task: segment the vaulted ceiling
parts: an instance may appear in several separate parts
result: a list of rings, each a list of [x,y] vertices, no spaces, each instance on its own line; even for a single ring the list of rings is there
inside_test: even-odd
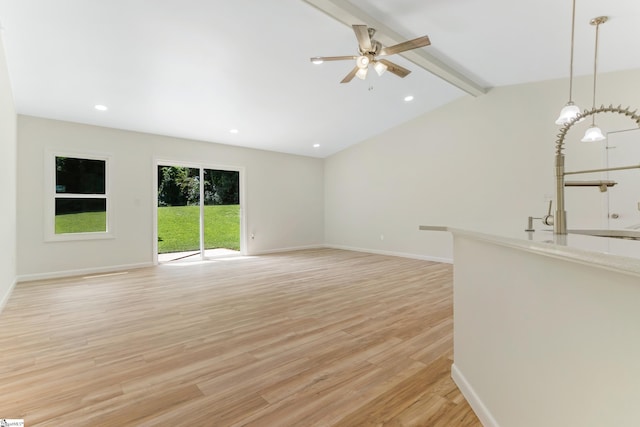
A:
[[[511,0],[263,0],[0,0],[0,21],[17,111],[23,114],[323,158],[463,96],[480,96],[492,87],[568,77],[572,0],[515,1]],[[594,29],[588,20],[604,14],[611,19],[600,31],[599,71],[640,68],[640,3],[636,0],[576,0],[575,73],[580,76],[592,73]],[[386,45],[428,34],[432,44],[406,56],[398,55],[388,58],[413,72],[405,78],[369,73],[368,79],[339,84],[355,64],[347,60],[312,65],[311,56],[356,55],[358,46],[350,24],[365,24],[377,28],[376,38]],[[96,103],[109,107],[107,111],[94,110]],[[403,100],[408,94],[415,98],[410,103]]]

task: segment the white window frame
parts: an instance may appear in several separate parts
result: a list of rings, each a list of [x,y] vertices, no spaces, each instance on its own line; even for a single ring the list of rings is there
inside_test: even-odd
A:
[[[88,153],[74,152],[56,150],[54,151],[48,151],[45,156],[45,196],[46,200],[45,219],[45,242],[52,242],[109,239],[114,239],[112,220],[112,206],[110,192],[110,169],[113,157],[109,154]],[[106,231],[56,234],[55,229],[55,201],[60,198],[86,198],[91,199],[104,198],[106,201]],[[105,194],[84,194],[64,193],[60,194],[56,192],[56,157],[64,157],[105,161]]]

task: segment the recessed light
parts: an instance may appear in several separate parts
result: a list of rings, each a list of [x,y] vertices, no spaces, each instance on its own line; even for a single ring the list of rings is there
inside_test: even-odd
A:
[[[405,97],[404,100],[405,102],[409,102],[413,100],[415,98],[413,97],[415,96],[409,95]]]
[[[94,109],[98,110],[99,111],[107,111],[108,109],[108,107],[104,105],[98,104],[96,105],[94,105]]]
[[[233,134],[235,134],[239,133],[239,130],[237,129],[231,129],[229,132]]]
[[[317,144],[317,143],[312,146],[315,148],[319,148],[320,146],[320,144]]]

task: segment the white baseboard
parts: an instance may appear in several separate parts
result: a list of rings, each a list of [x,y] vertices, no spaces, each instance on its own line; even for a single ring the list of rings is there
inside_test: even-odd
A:
[[[2,312],[12,293],[17,283],[17,280],[14,280],[0,300],[0,313]]]
[[[248,253],[247,256],[262,255],[312,249],[329,248],[391,256],[423,260],[435,262],[452,264],[454,260],[447,258],[441,258],[415,254],[389,251],[384,251],[346,246],[336,245],[316,244],[303,246],[279,248]],[[22,282],[38,280],[43,280],[59,278],[112,272],[149,267],[157,265],[153,262],[144,263],[110,266],[109,267],[91,268],[32,274],[18,275],[16,282]]]
[[[451,376],[454,381],[484,427],[499,427],[499,425],[492,415],[489,410],[484,404],[471,385],[467,380],[463,374],[454,363],[451,369]]]
[[[293,247],[280,248],[260,251],[254,251],[250,253],[247,253],[247,256],[253,256],[271,254],[286,252],[296,251],[300,250],[317,249],[324,248],[328,247],[322,244],[318,244],[316,245],[312,245]]]
[[[453,264],[453,259],[447,258],[434,257],[426,255],[422,255],[407,253],[390,251],[386,251],[354,247],[338,245],[324,245],[324,247],[338,249],[382,255],[393,256],[405,258],[416,259],[435,262],[442,263]]]
[[[155,265],[153,262],[148,262],[144,263],[130,264],[104,267],[82,269],[43,273],[20,275],[17,279],[18,282],[24,282],[28,281],[52,279],[59,278],[77,276],[82,276],[94,274],[114,272],[140,268],[151,267]]]

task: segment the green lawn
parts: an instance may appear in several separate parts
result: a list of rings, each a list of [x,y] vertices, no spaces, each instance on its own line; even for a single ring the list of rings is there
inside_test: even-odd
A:
[[[106,212],[88,212],[84,213],[59,215],[55,215],[55,234],[92,232],[106,232]]]
[[[199,250],[199,206],[184,206],[182,207],[158,207],[158,253],[164,253]],[[214,205],[205,207],[205,249],[225,248],[235,250],[240,250],[240,222],[239,205]],[[57,215],[55,219],[55,228],[56,234],[87,232],[106,232],[106,212],[89,212],[77,214]]]
[[[199,250],[199,206],[184,206],[182,207],[158,207],[158,253],[164,253]],[[240,222],[239,205],[214,205],[205,207],[205,249],[223,248],[235,250],[240,250]]]

